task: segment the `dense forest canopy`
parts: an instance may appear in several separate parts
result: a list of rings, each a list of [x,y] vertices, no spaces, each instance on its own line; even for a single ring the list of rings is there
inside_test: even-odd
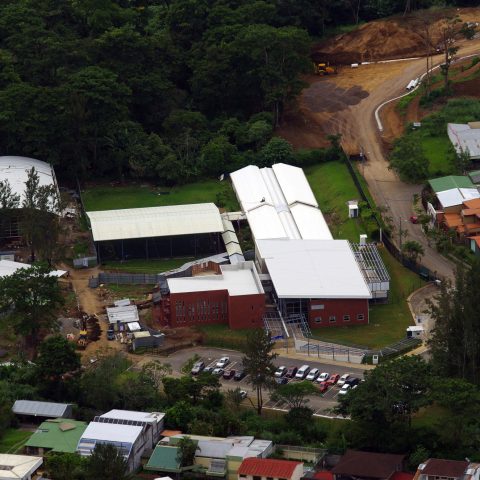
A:
[[[199,175],[214,175],[251,162],[261,163],[267,158],[283,158],[285,145],[268,143],[285,107],[301,90],[300,74],[310,69],[309,54],[312,36],[321,36],[327,26],[351,22],[356,11],[365,20],[402,11],[437,4],[435,0],[228,0],[2,0],[0,7],[0,139],[2,153],[32,156],[52,163],[61,176],[89,178],[105,175],[146,177],[169,183],[188,180]]]

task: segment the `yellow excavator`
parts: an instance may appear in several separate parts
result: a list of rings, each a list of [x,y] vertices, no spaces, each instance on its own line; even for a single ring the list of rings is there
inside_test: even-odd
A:
[[[326,75],[337,74],[338,72],[336,67],[332,66],[330,66],[329,62],[315,62],[314,65],[314,73],[317,75]]]

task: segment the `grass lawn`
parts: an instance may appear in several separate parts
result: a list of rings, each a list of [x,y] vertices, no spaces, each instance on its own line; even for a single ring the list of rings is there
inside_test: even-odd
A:
[[[424,281],[418,276],[398,263],[385,249],[381,248],[380,252],[391,278],[389,304],[372,305],[370,309],[370,323],[365,325],[330,328],[318,328],[312,330],[313,334],[322,340],[350,344],[362,345],[372,348],[380,348],[400,340],[406,336],[406,328],[414,323],[413,322],[406,300],[410,293],[424,285]]]
[[[149,284],[135,285],[109,284],[104,287],[111,293],[115,300],[127,298],[134,300],[145,300],[147,292],[151,292],[154,286]]]
[[[116,209],[134,208],[212,202],[216,203],[220,207],[224,206],[229,211],[239,210],[235,195],[228,181],[221,182],[217,180],[208,180],[169,188],[165,187],[156,188],[150,185],[106,186],[97,186],[87,189],[82,195],[86,211],[92,211]]]
[[[204,334],[204,340],[203,344],[207,346],[237,350],[243,350],[245,343],[247,334],[251,329],[232,330],[226,325],[216,324],[218,325],[212,325],[196,326],[197,329]]]
[[[145,259],[135,259],[124,261],[108,261],[102,264],[103,270],[108,271],[134,273],[138,273],[155,274],[170,270],[181,266],[185,263],[193,261],[195,257],[184,257],[180,258],[156,259],[147,260]]]
[[[359,199],[359,194],[345,164],[340,162],[330,162],[307,168],[305,172],[308,180],[318,202],[320,209],[325,216],[333,236],[335,238],[347,239],[358,244],[359,239],[359,235],[366,232],[361,218],[352,219],[348,218],[347,200]]]
[[[424,136],[420,135],[419,137],[424,153],[429,160],[429,170],[431,175],[447,175],[455,173],[455,168],[451,161],[451,143],[447,135],[438,137]]]
[[[0,439],[0,453],[9,453],[13,454],[18,452],[22,448],[24,444],[27,440],[32,434],[32,432],[10,428],[5,431],[4,435]]]

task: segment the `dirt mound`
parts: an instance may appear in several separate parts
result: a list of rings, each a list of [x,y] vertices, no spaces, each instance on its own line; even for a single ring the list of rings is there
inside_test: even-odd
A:
[[[334,112],[343,110],[349,106],[358,104],[364,98],[368,97],[369,93],[365,91],[359,86],[355,85],[349,88],[342,88],[331,82],[319,82],[313,84],[302,93],[303,101],[306,107],[311,111],[316,113],[325,112]]]
[[[312,58],[316,61],[328,61],[335,65],[376,61],[380,60],[422,56],[426,54],[426,48],[424,21],[419,14],[415,15],[392,17],[388,19],[370,22],[353,31],[335,37],[315,46],[312,53]],[[428,12],[428,20],[431,24],[430,29],[430,48],[434,51],[439,44],[441,26],[446,15],[458,14],[463,22],[480,21],[480,9],[468,8],[466,9],[441,9]]]

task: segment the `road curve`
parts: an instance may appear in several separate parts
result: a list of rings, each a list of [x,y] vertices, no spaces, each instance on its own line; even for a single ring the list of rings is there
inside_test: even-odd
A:
[[[417,241],[423,245],[425,252],[421,263],[440,276],[446,278],[453,278],[455,265],[428,245],[426,237],[422,232],[420,225],[413,225],[408,221],[412,213],[413,195],[421,193],[421,186],[408,184],[401,181],[396,173],[389,169],[389,165],[382,146],[382,139],[377,127],[374,114],[377,107],[386,101],[401,94],[410,80],[418,77],[426,71],[425,59],[407,61],[400,75],[381,84],[357,105],[351,107],[340,114],[337,125],[341,125],[341,134],[355,140],[356,144],[364,150],[368,160],[362,168],[362,172],[368,184],[370,192],[378,206],[385,206],[394,223],[396,235],[394,239],[398,246],[400,242],[398,233],[400,229],[408,231],[408,239]],[[480,52],[480,41],[477,40],[461,44],[458,56],[464,56],[474,53]],[[433,64],[436,65],[442,62],[443,56],[439,55],[434,58]]]

